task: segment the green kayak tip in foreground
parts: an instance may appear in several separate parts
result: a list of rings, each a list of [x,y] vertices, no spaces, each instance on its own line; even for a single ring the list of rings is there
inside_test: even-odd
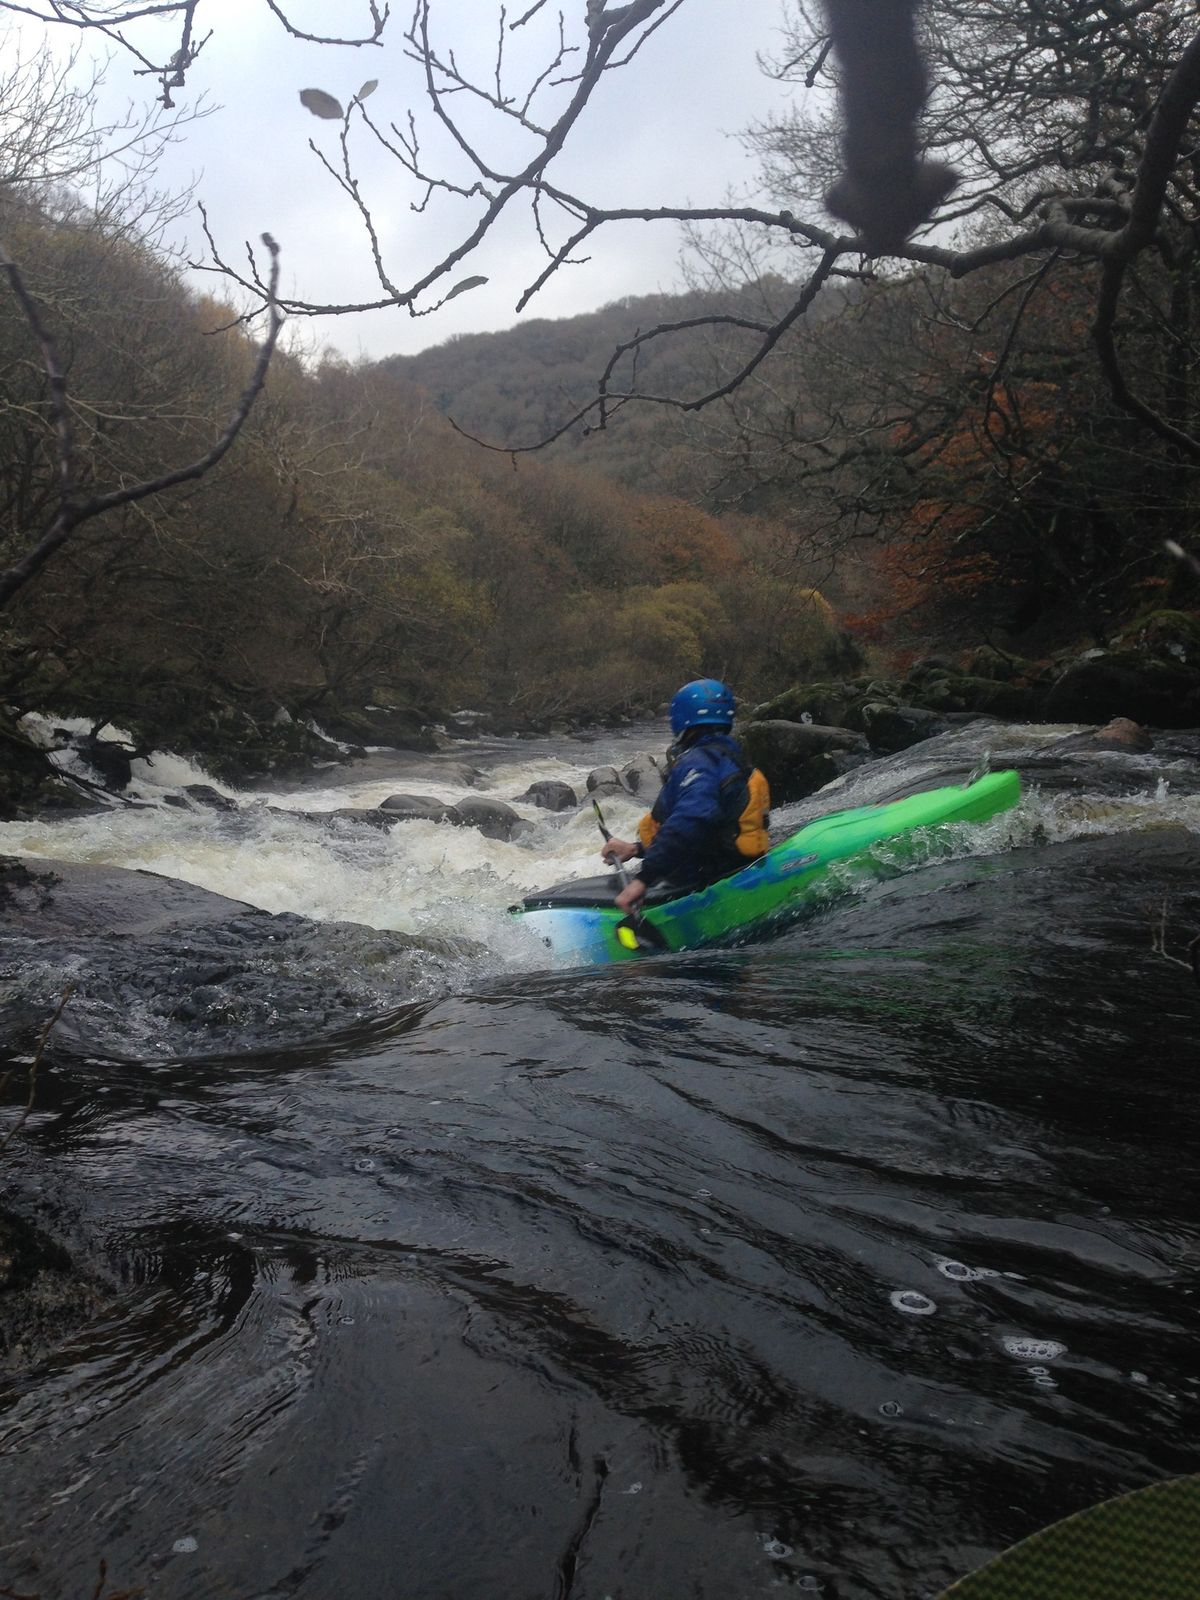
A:
[[[889,842],[888,868],[902,863],[905,849],[916,859],[927,847],[927,830],[953,824],[981,823],[1017,805],[1022,790],[1015,770],[987,774],[965,785],[936,788],[884,803],[832,813],[813,821],[738,873],[692,892],[654,888],[647,894],[642,914],[631,918],[614,906],[614,879],[609,875],[557,885],[526,897],[513,913],[560,959],[589,965],[628,960],[656,952],[689,950],[763,929],[860,880],[877,877],[885,868],[871,853],[874,846]]]

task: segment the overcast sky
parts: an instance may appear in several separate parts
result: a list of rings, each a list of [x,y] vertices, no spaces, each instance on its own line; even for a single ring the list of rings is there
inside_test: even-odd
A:
[[[199,20],[215,32],[189,75],[188,95],[204,89],[217,110],[190,128],[162,165],[165,184],[196,183],[223,251],[244,260],[241,243],[269,230],[282,246],[285,292],[305,299],[340,303],[380,297],[361,219],[308,149],[310,137],[336,161],[340,123],[315,119],[299,104],[299,90],[317,86],[348,102],[366,78],[380,81],[367,107],[379,121],[404,123],[411,107],[428,139],[430,166],[449,171],[452,158],[423,103],[418,67],[404,57],[401,35],[410,13],[406,3],[393,11],[386,48],[336,49],[295,42],[254,0],[205,0]],[[554,170],[558,181],[594,203],[618,205],[714,204],[753,183],[753,165],[736,137],[750,122],[786,104],[786,92],[761,74],[755,55],[778,44],[782,0],[686,0],[628,68],[608,74]],[[459,332],[509,327],[517,320],[514,303],[545,262],[526,206],[521,204],[454,277],[485,273],[491,281],[423,320],[394,309],[314,322],[311,341],[357,356],[416,351]],[[590,264],[560,271],[523,314],[525,318],[569,316],[623,296],[679,286],[677,226],[666,222],[613,228],[589,244]],[[442,197],[420,216],[411,210],[414,187],[389,159],[366,154],[360,169],[391,277],[404,286],[437,261],[470,227],[469,203]],[[489,0],[434,0],[439,43],[486,80],[495,71],[495,9]],[[297,23],[327,29],[361,18],[358,0],[297,0],[286,9]],[[117,54],[108,69],[109,96],[148,98],[153,80],[135,76],[131,59]],[[472,117],[471,131],[504,162],[530,147]],[[515,66],[545,63],[545,36],[531,26],[512,36]],[[514,89],[529,75],[516,70]],[[585,0],[565,0],[583,12]]]

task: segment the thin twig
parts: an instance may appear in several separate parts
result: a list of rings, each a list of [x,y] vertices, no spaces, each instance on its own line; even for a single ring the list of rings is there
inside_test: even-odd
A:
[[[75,983],[70,983],[66,987],[56,1010],[44,1027],[29,1069],[28,1092],[26,1103],[17,1121],[0,1142],[0,1156],[4,1153],[11,1141],[24,1126],[32,1112],[36,1096],[38,1069],[52,1030],[62,1015],[65,1008],[75,991]]]

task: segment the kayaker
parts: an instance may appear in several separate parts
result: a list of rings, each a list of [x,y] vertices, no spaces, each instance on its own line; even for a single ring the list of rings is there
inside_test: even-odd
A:
[[[615,864],[641,857],[641,869],[614,899],[618,909],[633,911],[651,886],[666,881],[697,886],[731,875],[763,855],[768,848],[769,790],[765,776],[749,762],[731,730],[736,704],[732,690],[716,679],[698,679],[681,687],[670,702],[669,719],[674,740],[671,765],[660,795],[639,824],[637,842],[610,838],[602,847],[601,856]]]

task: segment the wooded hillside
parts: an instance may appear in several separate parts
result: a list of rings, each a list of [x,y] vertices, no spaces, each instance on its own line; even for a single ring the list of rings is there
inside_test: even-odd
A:
[[[719,672],[756,697],[839,660],[845,649],[828,604],[804,582],[781,530],[759,519],[718,520],[679,497],[641,494],[566,464],[488,454],[459,436],[422,391],[386,369],[328,359],[314,369],[277,350],[265,388],[229,457],[199,481],[99,516],[18,592],[3,615],[0,697],[18,711],[36,707],[129,726],[146,745],[180,744],[205,751],[253,743],[283,706],[294,719],[338,720],[364,704],[402,705],[432,716],[464,706],[491,708],[512,727],[651,711],[685,678]],[[147,477],[200,454],[222,426],[255,356],[228,308],[194,295],[137,230],[63,202],[0,193],[0,227],[57,340],[67,387],[80,494]],[[14,560],[36,537],[57,492],[54,400],[17,300],[0,300],[0,567]]]

